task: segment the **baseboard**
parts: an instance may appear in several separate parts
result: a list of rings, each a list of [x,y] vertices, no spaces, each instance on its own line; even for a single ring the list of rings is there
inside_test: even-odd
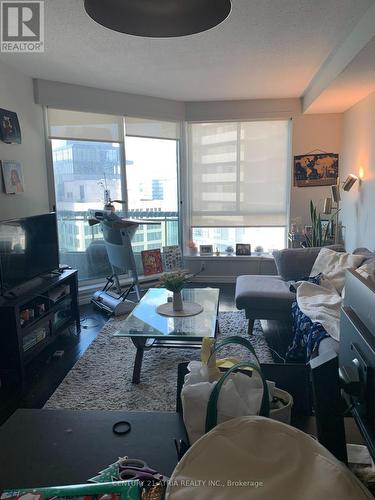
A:
[[[197,276],[191,280],[193,281],[191,282],[204,283],[236,283],[236,276]]]

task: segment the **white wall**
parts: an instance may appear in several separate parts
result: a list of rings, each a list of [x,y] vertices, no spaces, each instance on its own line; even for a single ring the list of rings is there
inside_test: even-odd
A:
[[[312,114],[310,115],[299,115],[293,121],[292,148],[293,156],[308,153],[316,149],[331,153],[341,153],[343,114]],[[302,225],[309,224],[310,221],[309,208],[310,199],[322,212],[323,208],[324,199],[330,195],[330,189],[328,186],[318,187],[293,187],[293,169],[292,167],[291,205],[290,210],[291,220],[298,217],[302,218]],[[339,170],[342,166],[342,159],[339,155]]]
[[[363,180],[355,184],[350,192],[342,192],[342,221],[345,228],[345,242],[348,250],[352,250],[358,247],[365,247],[375,250],[375,93],[372,94],[353,107],[344,114],[343,141],[343,160],[342,181],[350,172],[358,176],[363,168]]]
[[[3,181],[1,178],[0,199],[0,220],[44,213],[49,211],[46,169],[43,118],[43,112],[41,106],[34,104],[32,79],[14,70],[0,61],[0,107],[17,112],[22,135],[22,144],[6,144],[0,141],[0,160],[16,160],[22,164],[24,176],[25,192],[17,195],[8,195],[4,193]]]

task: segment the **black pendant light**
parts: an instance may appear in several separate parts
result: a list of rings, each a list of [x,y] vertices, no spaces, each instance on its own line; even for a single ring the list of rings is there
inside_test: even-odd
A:
[[[229,16],[231,9],[231,0],[84,0],[85,9],[89,16],[98,23],[112,30],[132,35],[147,37],[176,37],[196,34],[210,29],[218,25]]]

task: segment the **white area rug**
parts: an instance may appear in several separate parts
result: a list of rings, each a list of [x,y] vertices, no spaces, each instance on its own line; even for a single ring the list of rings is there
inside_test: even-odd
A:
[[[131,383],[135,354],[135,349],[130,339],[113,337],[124,318],[112,318],[103,328],[95,340],[72,369],[45,405],[48,409],[92,409],[142,411],[171,411],[175,410],[177,375],[177,367],[179,363],[199,358],[200,351],[196,349],[152,349],[144,353],[140,384],[136,385]],[[247,321],[243,312],[224,312],[219,314],[220,338],[230,335],[241,335],[247,337]],[[265,339],[260,323],[256,321],[254,328],[254,334],[250,339],[261,362],[273,363],[272,356]],[[220,358],[231,354],[243,359],[249,359],[249,354],[240,345],[222,349]]]

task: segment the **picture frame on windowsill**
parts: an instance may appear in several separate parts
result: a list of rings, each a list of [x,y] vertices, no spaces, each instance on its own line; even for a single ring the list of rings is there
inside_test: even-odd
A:
[[[251,245],[249,244],[237,243],[236,246],[236,256],[250,256],[251,254]]]
[[[200,245],[199,249],[200,253],[200,255],[213,255],[213,245]]]

